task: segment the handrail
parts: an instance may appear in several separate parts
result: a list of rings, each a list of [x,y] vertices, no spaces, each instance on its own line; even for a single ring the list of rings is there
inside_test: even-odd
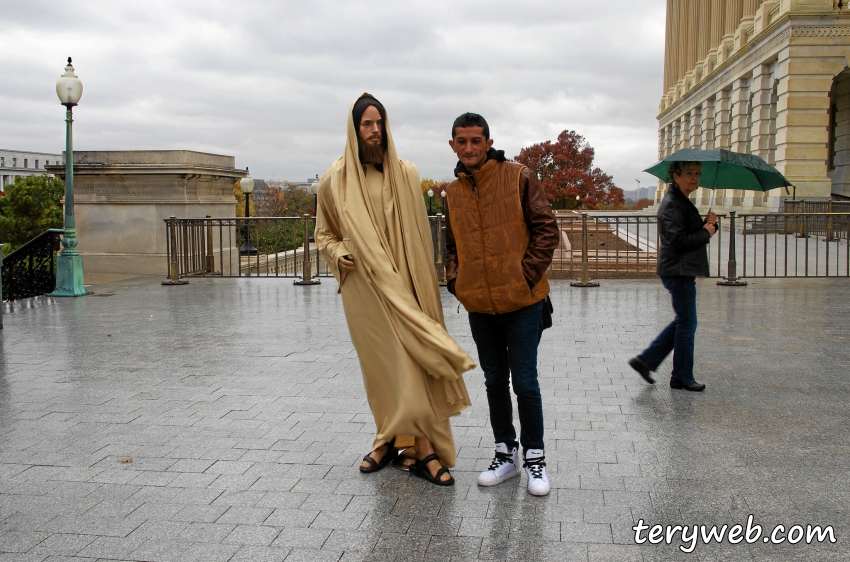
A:
[[[17,300],[50,293],[55,289],[56,275],[56,254],[59,244],[60,236],[64,234],[64,229],[50,229],[31,239],[5,257],[2,261],[2,284],[4,288],[2,298],[9,301]]]

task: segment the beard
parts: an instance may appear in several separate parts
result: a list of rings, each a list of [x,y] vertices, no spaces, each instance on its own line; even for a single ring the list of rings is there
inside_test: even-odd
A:
[[[358,136],[358,142],[360,159],[363,164],[382,164],[384,159],[385,149],[382,142],[376,145],[370,145],[363,141],[363,139]]]

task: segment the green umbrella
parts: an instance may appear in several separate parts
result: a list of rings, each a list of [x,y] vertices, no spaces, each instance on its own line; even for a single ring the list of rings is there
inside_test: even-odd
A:
[[[713,190],[720,189],[734,189],[756,191],[766,191],[780,187],[787,187],[792,185],[780,172],[756,155],[744,154],[716,148],[707,150],[693,149],[682,149],[663,159],[644,171],[650,173],[668,184],[671,180],[667,173],[667,168],[671,162],[702,162],[702,174],[699,185]],[[714,192],[711,199],[713,207]]]

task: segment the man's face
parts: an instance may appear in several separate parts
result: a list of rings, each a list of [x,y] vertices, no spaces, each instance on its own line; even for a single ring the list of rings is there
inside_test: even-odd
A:
[[[372,146],[380,146],[383,139],[383,120],[379,111],[375,106],[369,105],[362,115],[359,127],[359,135],[365,144]]]
[[[474,126],[470,127],[456,127],[454,139],[450,140],[449,143],[452,149],[456,154],[463,165],[470,171],[477,171],[486,161],[487,153],[493,144],[493,139],[486,139],[483,132],[483,127],[479,126]]]

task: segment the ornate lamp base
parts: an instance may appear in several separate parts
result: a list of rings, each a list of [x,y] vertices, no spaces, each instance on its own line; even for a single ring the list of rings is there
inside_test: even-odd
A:
[[[747,281],[743,281],[739,279],[725,279],[721,281],[717,281],[717,285],[724,286],[745,286],[748,284]]]
[[[84,296],[91,293],[84,288],[84,276],[82,260],[82,256],[78,255],[64,255],[60,253],[57,258],[56,267],[56,286],[54,291],[48,295],[54,297],[71,297]]]

